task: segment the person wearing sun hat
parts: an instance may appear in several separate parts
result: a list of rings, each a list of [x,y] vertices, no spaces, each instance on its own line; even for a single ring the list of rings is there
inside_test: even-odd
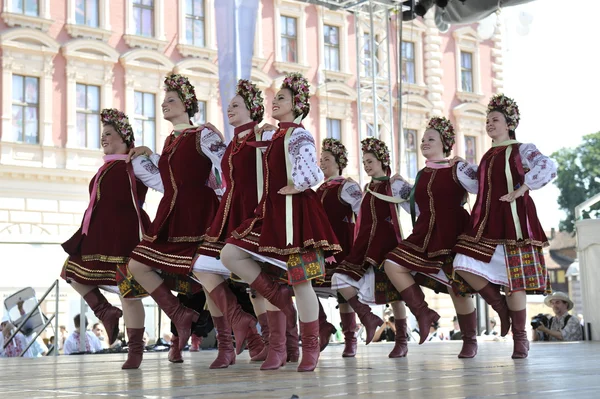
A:
[[[526,331],[526,294],[542,294],[550,292],[550,282],[544,260],[543,247],[549,245],[528,190],[540,189],[556,177],[557,166],[554,161],[540,152],[534,144],[519,143],[516,139],[516,132],[520,119],[520,113],[516,102],[503,94],[497,94],[489,101],[486,125],[486,132],[493,142],[492,147],[483,156],[478,167],[478,194],[465,232],[460,235],[454,249],[457,254],[453,263],[454,270],[498,313],[500,320],[501,336],[505,336],[512,327],[513,337],[513,360],[528,357],[529,344]],[[501,295],[500,286],[505,288],[507,295]]]
[[[583,339],[582,328],[578,318],[568,313],[572,309],[574,305],[572,301],[566,293],[559,291],[555,291],[544,299],[545,306],[553,308],[554,316],[550,318],[549,328],[541,324],[536,330],[545,334],[549,341],[577,341]]]

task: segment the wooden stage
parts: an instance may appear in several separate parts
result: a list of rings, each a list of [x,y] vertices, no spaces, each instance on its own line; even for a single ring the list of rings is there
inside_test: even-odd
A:
[[[196,353],[184,353],[185,364],[172,364],[167,361],[166,353],[146,353],[141,369],[122,371],[120,367],[126,354],[109,354],[78,356],[64,356],[33,359],[0,359],[0,395],[5,398],[280,398],[420,398],[567,398],[571,399],[600,398],[600,342],[562,343],[533,343],[529,359],[511,360],[512,342],[480,342],[478,357],[461,361],[456,355],[460,349],[460,340],[419,344],[409,344],[409,357],[404,359],[387,359],[392,343],[379,343],[359,346],[358,357],[351,359],[341,358],[342,345],[331,345],[322,353],[317,371],[310,373],[298,373],[292,363],[281,370],[268,372],[259,370],[260,363],[250,363],[247,352],[239,356],[236,365],[222,370],[209,370],[208,366],[216,355],[216,351],[203,351]]]

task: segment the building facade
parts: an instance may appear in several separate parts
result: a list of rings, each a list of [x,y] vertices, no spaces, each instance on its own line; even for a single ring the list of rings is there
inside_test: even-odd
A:
[[[0,283],[0,296],[27,285],[43,290],[57,277],[65,257],[58,245],[78,228],[88,200],[87,186],[101,162],[99,113],[102,108],[115,107],[129,114],[138,143],[160,152],[171,125],[160,117],[164,76],[171,71],[187,75],[195,86],[201,109],[194,119],[198,123],[209,121],[221,128],[223,121],[219,95],[214,0],[169,1],[165,0],[4,0],[0,17],[1,86],[0,115],[0,270],[18,270]],[[502,36],[500,26],[490,40],[478,37],[477,24],[455,27],[445,34],[438,31],[431,15],[403,24],[401,32],[402,43],[398,43],[398,23],[393,13],[388,20],[376,19],[373,32],[366,31],[356,15],[343,11],[334,11],[300,1],[261,0],[255,35],[251,79],[265,92],[267,117],[273,97],[286,72],[297,71],[306,75],[312,86],[311,112],[304,123],[319,144],[324,137],[336,137],[346,144],[350,153],[347,174],[360,179],[361,160],[358,130],[363,130],[363,136],[377,134],[393,145],[395,170],[410,179],[425,165],[418,148],[428,117],[445,114],[454,122],[458,135],[454,154],[476,162],[490,145],[484,127],[487,101],[492,94],[502,91]],[[391,82],[392,129],[385,131],[374,120],[359,127],[367,118],[358,117],[357,76],[372,76],[373,70],[378,79]],[[150,215],[160,197],[154,193],[148,200]],[[370,99],[362,99],[361,112],[368,112]],[[379,76],[379,69],[389,71],[389,76]]]

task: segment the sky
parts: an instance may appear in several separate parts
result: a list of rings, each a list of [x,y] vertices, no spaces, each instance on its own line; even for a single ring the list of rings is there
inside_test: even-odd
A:
[[[505,28],[504,93],[517,101],[521,114],[521,121],[517,130],[517,140],[533,143],[547,156],[563,147],[575,147],[581,143],[582,136],[600,131],[600,118],[594,117],[600,113],[600,71],[597,20],[600,13],[600,0],[582,0],[566,2],[562,0],[537,0],[527,4],[507,8],[502,11],[502,20]],[[550,184],[540,190],[532,193],[543,229],[558,228],[560,220],[565,218],[565,214],[559,208],[557,202],[559,191],[555,184]],[[530,20],[528,33],[523,35],[521,19]]]

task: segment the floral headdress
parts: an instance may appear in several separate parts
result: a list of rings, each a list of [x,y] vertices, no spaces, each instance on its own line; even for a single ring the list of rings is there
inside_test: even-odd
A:
[[[503,94],[498,94],[492,97],[488,105],[488,113],[495,111],[501,112],[505,116],[509,130],[514,132],[519,124],[520,116],[519,109],[516,102],[512,98],[508,97]]]
[[[440,134],[444,153],[450,153],[455,142],[455,133],[454,128],[450,120],[444,117],[432,117],[427,125],[427,129],[434,129]]]
[[[361,141],[361,148],[363,153],[373,153],[378,160],[382,162],[383,169],[390,167],[390,155],[389,150],[385,142],[375,138],[370,137]]]
[[[195,92],[194,86],[190,83],[188,78],[182,75],[176,74],[171,74],[166,76],[164,81],[165,91],[176,91],[179,97],[183,103],[188,114],[188,115],[192,116],[197,113],[199,109],[198,102]]]
[[[247,108],[250,112],[250,116],[253,121],[260,122],[262,121],[264,113],[264,109],[262,92],[257,88],[257,86],[248,80],[240,79],[238,82],[236,89],[236,94],[241,96]]]
[[[327,151],[331,153],[334,157],[339,167],[340,173],[347,166],[348,162],[348,153],[346,147],[338,140],[331,138],[325,138],[322,143],[322,151]]]
[[[117,132],[128,146],[129,147],[133,146],[134,140],[134,135],[133,131],[126,114],[114,108],[108,109],[103,109],[100,114],[101,118],[101,123],[104,125],[111,125],[115,128]]]
[[[308,114],[310,110],[310,105],[309,101],[310,95],[309,90],[310,86],[306,78],[301,73],[288,73],[284,79],[280,89],[289,89],[292,93],[293,109],[296,116],[302,115],[304,119]]]

